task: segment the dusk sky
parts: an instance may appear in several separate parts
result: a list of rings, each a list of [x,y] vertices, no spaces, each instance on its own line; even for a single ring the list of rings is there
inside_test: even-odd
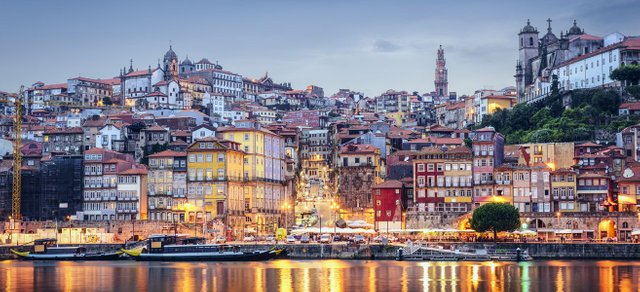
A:
[[[0,13],[0,91],[15,92],[21,83],[29,87],[33,82],[60,83],[71,77],[112,78],[133,59],[135,68],[155,67],[171,43],[181,62],[187,55],[193,62],[205,57],[214,62],[218,60],[224,69],[252,78],[261,77],[267,70],[275,82],[291,82],[294,88],[301,89],[310,83],[323,87],[326,94],[332,94],[340,88],[348,88],[373,97],[388,89],[427,92],[434,90],[433,80],[437,46],[443,44],[449,71],[449,90],[468,95],[481,88],[499,89],[514,84],[514,68],[517,57],[517,34],[529,18],[542,34],[546,32],[546,18],[552,18],[553,33],[569,30],[574,18],[586,33],[602,36],[615,31],[628,35],[640,35],[640,20],[637,16],[638,2],[631,0],[585,1],[360,1],[328,0],[322,1],[276,0],[271,1],[94,1],[4,1]]]

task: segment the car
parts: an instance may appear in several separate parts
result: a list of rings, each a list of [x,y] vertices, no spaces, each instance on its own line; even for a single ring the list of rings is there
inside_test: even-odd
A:
[[[342,237],[338,235],[335,235],[333,238],[333,242],[337,242],[342,241]]]
[[[286,238],[286,242],[292,244],[290,243],[295,243],[296,240],[294,236],[290,235],[289,234]]]
[[[224,243],[226,242],[226,238],[224,236],[220,235],[221,236],[217,236],[215,240],[215,243]]]
[[[303,243],[309,243],[310,241],[310,237],[308,235],[304,235],[300,238],[300,242]]]
[[[331,236],[328,234],[325,234],[321,235],[320,239],[320,243],[330,243],[331,241]]]
[[[383,237],[381,236],[375,236],[377,237],[373,238],[373,240],[375,243],[379,243],[383,241]]]
[[[356,235],[354,238],[354,243],[358,244],[362,244],[366,243],[365,239],[363,235]]]
[[[271,235],[269,237],[268,235],[265,239],[265,241],[270,242],[275,242],[275,236]]]
[[[248,242],[252,241],[255,241],[255,237],[253,236],[245,236],[243,239],[243,241],[250,241]]]

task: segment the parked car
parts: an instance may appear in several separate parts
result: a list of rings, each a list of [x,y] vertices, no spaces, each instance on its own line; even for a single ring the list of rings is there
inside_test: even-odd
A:
[[[286,242],[292,244],[293,242],[294,244],[296,240],[294,236],[290,235],[289,234],[286,238]]]
[[[268,236],[264,239],[268,242],[275,242],[275,236],[271,235]]]
[[[300,242],[303,243],[309,243],[310,241],[310,237],[308,235],[304,235],[300,238]]]
[[[247,241],[252,242],[250,241],[255,241],[255,237],[253,236],[245,236],[243,239],[243,241]]]
[[[354,243],[358,244],[362,244],[366,243],[365,237],[362,235],[356,235],[354,238]]]
[[[322,234],[320,238],[320,243],[330,243],[331,241],[331,236],[328,234]]]
[[[333,237],[333,242],[338,242],[343,240],[341,236],[337,235]]]

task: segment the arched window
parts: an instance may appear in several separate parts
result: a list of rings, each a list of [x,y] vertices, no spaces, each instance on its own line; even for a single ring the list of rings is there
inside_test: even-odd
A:
[[[630,227],[629,226],[628,222],[623,222],[622,224],[622,228],[626,229]]]
[[[522,37],[520,41],[520,46],[524,46],[524,42]]]
[[[530,37],[529,40],[529,45],[532,46],[533,46],[533,37]]]

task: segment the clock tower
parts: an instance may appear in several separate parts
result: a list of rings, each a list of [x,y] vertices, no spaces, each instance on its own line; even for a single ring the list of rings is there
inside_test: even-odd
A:
[[[448,89],[448,74],[446,66],[446,61],[444,55],[444,50],[441,44],[437,52],[436,68],[435,73],[435,87],[436,97],[440,98],[444,97],[448,98],[449,94]]]

